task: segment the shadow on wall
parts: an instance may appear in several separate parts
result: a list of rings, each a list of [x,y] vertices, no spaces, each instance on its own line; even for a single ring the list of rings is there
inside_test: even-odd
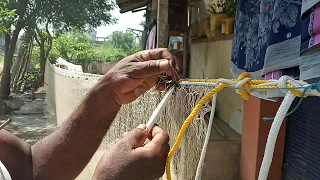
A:
[[[107,73],[117,62],[93,62],[95,63],[91,63],[87,65],[85,65],[85,67],[83,69],[85,73],[96,74],[103,75]]]

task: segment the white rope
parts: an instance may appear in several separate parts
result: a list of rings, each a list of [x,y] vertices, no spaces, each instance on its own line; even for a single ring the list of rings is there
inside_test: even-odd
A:
[[[243,88],[241,87],[252,79],[250,78],[246,78],[240,81],[235,85],[237,95],[238,94],[240,94],[240,88]]]
[[[215,112],[217,96],[217,94],[215,94],[212,98],[211,112],[210,115],[206,136],[203,147],[200,158],[197,169],[196,173],[195,180],[201,180],[201,176],[203,168],[206,155],[206,152],[207,148],[210,138],[212,128]]]
[[[267,180],[267,179],[272,161],[276,142],[282,123],[284,119],[296,96],[290,91],[282,89],[283,92],[286,92],[286,95],[278,110],[270,130],[267,141],[264,155],[262,163],[259,174],[258,180]],[[281,88],[285,88],[287,82],[292,80],[289,76],[284,76],[280,78],[278,82],[278,86]]]

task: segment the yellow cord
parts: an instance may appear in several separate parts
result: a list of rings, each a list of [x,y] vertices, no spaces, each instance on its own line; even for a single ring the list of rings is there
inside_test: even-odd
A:
[[[187,118],[183,124],[175,142],[170,151],[168,155],[167,161],[166,164],[166,170],[167,180],[171,180],[171,168],[170,166],[171,160],[173,157],[178,148],[187,129],[192,121],[198,113],[203,105],[215,94],[224,88],[228,86],[228,84],[224,83],[222,83],[212,90],[202,98],[196,106],[191,113]]]
[[[187,118],[184,122],[178,134],[177,138],[170,151],[166,162],[166,172],[167,180],[171,180],[171,161],[181,142],[185,134],[187,129],[192,121],[196,116],[199,112],[202,106],[215,94],[225,88],[230,86],[229,84],[225,83],[220,83],[218,86],[213,89],[203,97],[201,99]],[[265,80],[250,80],[241,87],[245,88],[243,90],[239,90],[239,94],[246,100],[248,100],[252,91],[252,90],[249,89],[255,88],[262,89],[259,91],[268,91],[263,88],[270,89],[277,89],[280,87],[277,85],[270,86],[260,85],[262,84],[270,82],[271,81]],[[185,79],[180,81],[181,82],[216,82],[219,80],[217,79]],[[250,74],[245,72],[240,75],[238,79],[231,79],[231,81],[238,82],[246,78],[251,78]],[[295,89],[290,90],[297,96],[301,98],[302,94],[299,90]],[[287,88],[295,88],[295,86],[289,83],[286,84]]]

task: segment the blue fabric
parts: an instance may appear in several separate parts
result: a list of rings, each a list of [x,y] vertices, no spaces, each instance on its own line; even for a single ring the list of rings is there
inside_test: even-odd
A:
[[[265,59],[267,51],[269,47],[300,36],[301,32],[301,22],[300,18],[301,10],[301,0],[238,0],[237,15],[235,29],[235,34],[233,43],[232,58],[233,65],[240,70],[236,72],[244,71],[253,73],[257,72],[261,74],[263,68],[267,59]],[[283,46],[281,47],[284,51],[289,47]],[[273,53],[272,55],[273,59],[275,56]],[[233,74],[238,75],[235,71]],[[282,58],[280,54],[278,58]],[[280,66],[279,69],[283,69]]]

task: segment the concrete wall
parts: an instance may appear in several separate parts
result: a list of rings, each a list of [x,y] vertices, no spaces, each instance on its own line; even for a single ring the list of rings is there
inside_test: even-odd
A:
[[[94,74],[98,74],[103,75],[107,73],[116,63],[117,62],[93,62],[95,63],[90,63],[90,64],[85,66],[84,71],[88,73]]]
[[[231,64],[231,60],[232,40],[224,40],[222,41],[216,41],[196,43],[191,43],[191,54],[190,67],[189,72],[190,78],[202,78],[202,71],[205,78],[233,78],[230,70]],[[236,110],[242,111],[243,99],[232,89],[225,89],[218,94],[217,103],[217,116],[229,123],[232,115]]]

